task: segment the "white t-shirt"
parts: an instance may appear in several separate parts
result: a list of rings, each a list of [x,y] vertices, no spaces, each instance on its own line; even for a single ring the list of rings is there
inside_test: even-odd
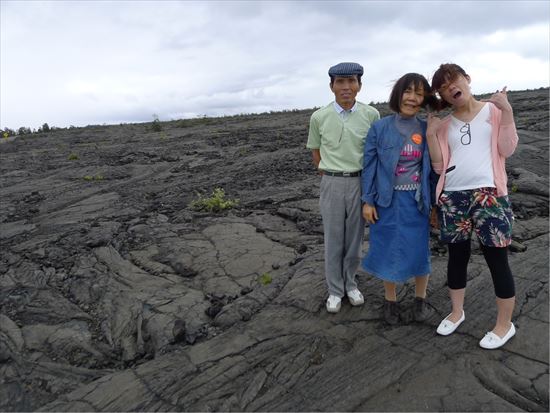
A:
[[[492,167],[491,146],[491,130],[489,105],[485,103],[483,107],[470,122],[463,122],[453,116],[449,127],[448,142],[451,156],[445,176],[444,190],[449,191],[467,190],[484,187],[495,187]]]

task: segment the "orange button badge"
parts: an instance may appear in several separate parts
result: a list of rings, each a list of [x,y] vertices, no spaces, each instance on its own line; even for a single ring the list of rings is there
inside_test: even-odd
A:
[[[422,142],[422,136],[420,134],[416,134],[416,133],[411,136],[411,139],[415,144],[420,145]]]

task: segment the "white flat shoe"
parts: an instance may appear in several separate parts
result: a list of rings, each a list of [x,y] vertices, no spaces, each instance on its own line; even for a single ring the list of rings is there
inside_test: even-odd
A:
[[[452,334],[465,319],[465,314],[463,310],[461,318],[455,323],[451,322],[448,318],[452,313],[447,316],[444,320],[442,320],[437,329],[437,333],[441,335],[446,336]]]
[[[503,346],[508,340],[514,336],[516,332],[515,327],[513,323],[511,323],[511,327],[508,331],[502,338],[497,335],[491,331],[487,333],[479,343],[480,347],[487,349],[496,349]]]

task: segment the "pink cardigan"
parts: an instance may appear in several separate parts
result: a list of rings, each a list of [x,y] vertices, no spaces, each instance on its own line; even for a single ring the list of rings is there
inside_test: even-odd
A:
[[[491,140],[492,161],[494,180],[497,191],[497,196],[503,196],[508,194],[507,187],[507,176],[505,168],[505,159],[513,154],[517,146],[518,138],[515,123],[504,125],[500,125],[502,112],[492,103],[487,102],[490,106],[490,119],[487,121],[492,125]],[[435,172],[440,175],[436,188],[436,200],[438,200],[444,186],[445,176],[444,171],[447,170],[450,158],[450,152],[448,144],[448,131],[451,118],[451,114],[443,119],[439,128],[436,132],[436,136],[441,150],[442,158],[442,162],[432,162],[432,166]]]

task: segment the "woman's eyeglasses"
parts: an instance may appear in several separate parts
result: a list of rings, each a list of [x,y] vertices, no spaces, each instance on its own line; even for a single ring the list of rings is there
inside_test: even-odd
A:
[[[469,145],[471,142],[470,123],[465,123],[460,129],[460,133],[462,133],[462,135],[460,139],[462,144],[465,145]]]

